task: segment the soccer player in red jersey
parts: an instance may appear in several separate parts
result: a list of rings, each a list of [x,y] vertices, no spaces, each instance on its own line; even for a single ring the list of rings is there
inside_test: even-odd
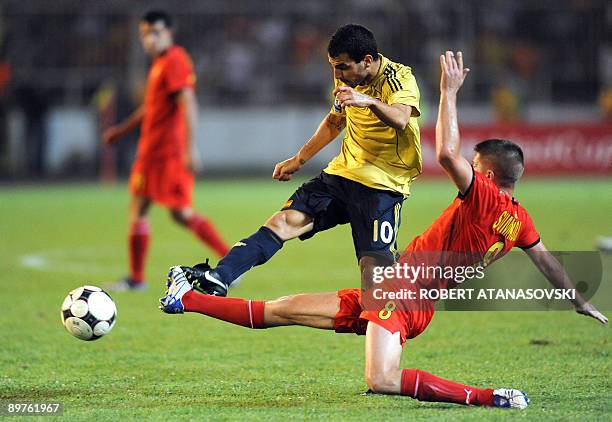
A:
[[[518,390],[505,388],[497,389],[473,387],[440,378],[420,369],[401,369],[400,362],[403,346],[408,339],[416,337],[426,329],[434,314],[434,301],[420,298],[401,304],[391,300],[376,309],[359,288],[326,293],[294,295],[270,301],[255,301],[205,295],[192,290],[193,274],[190,267],[171,267],[166,295],[161,301],[161,309],[168,313],[196,312],[249,328],[265,328],[290,325],[297,325],[366,335],[366,355],[365,376],[368,387],[375,393],[405,395],[424,401],[447,402],[469,405],[523,408],[529,404],[526,394]],[[523,157],[521,149],[510,141],[488,140],[477,145],[472,165],[460,154],[460,140],[457,119],[456,96],[469,70],[463,67],[462,53],[447,52],[440,57],[442,73],[440,86],[441,94],[436,133],[436,157],[460,192],[453,202],[432,225],[408,245],[398,262],[418,265],[422,260],[456,266],[490,262],[499,258],[515,246],[524,250],[555,288],[570,289],[574,287],[564,269],[543,244],[527,212],[513,197],[514,186],[523,173]],[[605,324],[608,319],[577,293],[572,302],[578,313],[592,317]],[[456,287],[456,279],[436,281],[435,286],[443,289]],[[424,279],[409,285],[414,291],[433,288]]]
[[[150,231],[147,216],[150,205],[154,202],[168,208],[174,221],[190,230],[221,257],[230,250],[210,221],[191,209],[194,180],[192,168],[191,145],[195,136],[197,119],[197,103],[194,91],[196,79],[190,57],[182,47],[174,45],[170,17],[164,12],[152,11],[145,14],[139,22],[140,37],[144,49],[153,61],[148,75],[144,103],[124,122],[107,130],[103,135],[103,143],[110,144],[140,126],[141,132],[136,159],[133,165],[129,183],[131,198],[129,214],[129,251],[130,275],[114,286],[116,290],[138,289],[144,287],[144,266],[149,243]]]

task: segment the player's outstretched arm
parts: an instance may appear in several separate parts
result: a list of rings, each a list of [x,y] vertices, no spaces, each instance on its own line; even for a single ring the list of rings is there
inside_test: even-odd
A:
[[[177,103],[183,111],[182,115],[185,120],[185,126],[187,131],[186,144],[183,157],[183,161],[186,168],[193,171],[193,162],[191,154],[192,148],[197,130],[197,121],[198,105],[194,90],[190,87],[186,87],[176,94],[176,99]]]
[[[461,51],[456,54],[448,50],[444,55],[440,56],[441,73],[440,88],[440,100],[438,117],[436,125],[436,156],[438,161],[448,174],[462,194],[466,192],[472,182],[473,172],[471,165],[461,154],[460,145],[460,136],[457,115],[457,94],[469,70],[463,67],[463,60]]]
[[[576,289],[562,265],[557,260],[547,249],[541,241],[537,245],[525,250],[527,254],[541,272],[555,288],[564,289]],[[589,316],[599,321],[604,324],[607,324],[608,318],[598,311],[594,306],[589,303],[576,291],[576,297],[572,302],[577,312],[584,315]]]
[[[347,121],[344,116],[329,113],[323,120],[311,138],[300,150],[296,155],[275,165],[272,178],[281,181],[287,181],[291,179],[293,173],[298,172],[303,164],[304,164],[338,136],[342,131]]]
[[[141,106],[133,112],[128,118],[119,124],[109,128],[103,133],[102,138],[102,142],[107,145],[109,145],[115,142],[122,137],[134,130],[139,126],[142,121],[144,114],[144,106]]]

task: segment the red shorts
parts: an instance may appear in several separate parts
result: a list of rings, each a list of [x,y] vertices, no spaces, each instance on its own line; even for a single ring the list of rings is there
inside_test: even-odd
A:
[[[354,333],[358,335],[365,335],[368,322],[372,322],[386,329],[392,333],[400,332],[400,338],[402,347],[407,339],[414,338],[421,334],[427,327],[434,315],[434,308],[432,303],[428,302],[421,302],[418,310],[400,311],[386,305],[378,311],[372,310],[363,310],[360,303],[361,289],[344,289],[337,292],[340,302],[340,308],[335,318],[334,327],[336,332],[341,333]]]
[[[154,161],[136,160],[133,165],[129,181],[129,189],[133,196],[143,196],[157,203],[172,209],[190,207],[192,202],[192,194],[194,183],[194,176],[183,164],[182,160],[174,158],[170,159],[163,159]]]

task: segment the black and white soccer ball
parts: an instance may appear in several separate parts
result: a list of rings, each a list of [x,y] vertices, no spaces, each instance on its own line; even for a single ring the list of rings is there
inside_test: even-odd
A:
[[[62,323],[68,332],[72,335],[82,340],[90,341],[99,339],[109,333],[115,324],[117,312],[116,306],[110,295],[101,289],[95,286],[85,285],[71,291],[64,300],[61,307],[61,317]]]

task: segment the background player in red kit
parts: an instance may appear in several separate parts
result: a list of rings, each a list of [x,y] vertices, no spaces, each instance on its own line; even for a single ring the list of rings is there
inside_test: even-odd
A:
[[[434,314],[432,302],[415,300],[402,309],[390,300],[384,307],[374,308],[366,305],[360,289],[348,289],[329,293],[294,295],[271,301],[249,301],[241,299],[202,295],[191,288],[192,277],[190,267],[171,267],[166,296],[161,299],[161,309],[168,313],[196,312],[249,328],[264,328],[289,325],[298,325],[366,335],[366,355],[365,376],[368,387],[375,393],[404,395],[425,401],[449,402],[470,405],[523,408],[529,403],[525,393],[514,389],[477,388],[442,379],[420,369],[401,369],[400,362],[403,346],[407,339],[416,337],[425,330]],[[523,249],[553,286],[560,288],[574,288],[562,266],[545,248],[527,212],[513,197],[513,187],[523,173],[523,157],[521,149],[510,141],[488,140],[477,145],[472,166],[460,153],[460,140],[457,120],[456,95],[469,70],[463,68],[462,53],[447,52],[440,59],[442,72],[440,105],[436,131],[436,147],[437,159],[459,190],[457,198],[427,230],[410,243],[399,261],[417,264],[420,259],[445,265],[469,265],[498,258],[515,246]],[[592,317],[603,323],[608,319],[577,294],[572,302],[579,313]],[[420,279],[414,288],[429,288]],[[452,280],[443,287],[454,287]]]
[[[144,104],[122,123],[107,130],[103,136],[103,142],[110,144],[140,125],[141,131],[137,154],[129,181],[129,188],[132,196],[129,213],[129,251],[130,275],[114,286],[116,290],[136,289],[144,287],[144,266],[148,248],[150,231],[147,216],[151,201],[168,208],[174,221],[189,229],[220,256],[224,256],[229,249],[209,220],[193,211],[191,207],[194,181],[192,169],[191,145],[195,136],[197,119],[197,104],[194,91],[196,79],[190,57],[182,47],[174,45],[170,18],[165,12],[151,11],[144,15],[139,24],[140,36],[144,50],[153,60],[148,76]]]

